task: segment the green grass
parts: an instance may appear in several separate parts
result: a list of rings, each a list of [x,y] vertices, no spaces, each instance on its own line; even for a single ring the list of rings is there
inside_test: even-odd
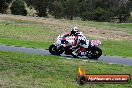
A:
[[[50,44],[54,43],[50,41],[38,41],[24,40],[15,39],[7,38],[1,38],[0,40],[0,44],[3,45],[11,46],[12,45],[18,47],[22,47],[22,46],[30,48],[40,48],[49,49],[47,48],[51,45]]]
[[[99,28],[97,29],[101,29],[114,30],[118,30],[126,32],[130,34],[132,34],[132,23],[116,23],[102,22],[88,21],[74,20],[72,21],[68,21],[72,23],[72,22],[83,26],[94,27]]]
[[[28,20],[18,20],[11,18],[2,18],[0,21],[1,22],[5,24],[11,24],[9,23],[15,24],[19,23],[24,24],[33,24],[34,23],[35,25],[35,22]]]
[[[87,84],[83,86],[79,86],[75,81],[75,79],[78,73],[78,68],[80,64],[86,70],[87,74],[128,74],[132,75],[132,66],[126,66],[113,64],[113,65],[100,62],[93,62],[85,61],[78,59],[79,60],[73,59],[71,59],[67,60],[66,57],[51,56],[35,55],[22,53],[10,52],[0,51],[0,87],[22,88],[66,88],[110,88],[131,88],[132,86],[132,80],[130,84]]]
[[[100,45],[100,47],[103,51],[104,56],[105,55],[116,56],[128,57],[132,57],[131,51],[132,47],[132,41],[114,41],[108,40],[110,41],[102,41],[102,45]],[[13,46],[19,47],[23,46],[31,48],[41,48],[48,49],[49,47],[52,43],[53,42],[48,41],[50,42],[46,41],[47,42],[42,41],[44,42],[38,41],[32,41],[28,40],[28,41],[15,39],[5,38],[1,38],[0,40],[0,44],[11,45],[15,45]]]
[[[36,24],[28,24],[24,23],[26,24],[21,24],[21,22],[19,23],[3,22],[1,22],[0,25],[0,37],[5,38],[9,38],[28,40],[42,41],[42,40],[44,41],[45,40],[49,41],[48,40],[52,38],[48,37],[49,36],[55,36],[58,34],[54,31],[52,30],[54,29],[51,29],[45,26]]]
[[[132,57],[132,53],[131,55],[132,51],[132,41],[112,41],[108,40],[110,41],[102,41],[101,49],[103,50],[103,54],[105,55],[118,56],[116,55],[120,56],[127,57]]]
[[[26,21],[24,25],[23,26],[24,21],[14,21],[16,22],[12,21],[14,22],[0,22],[0,44],[10,45],[21,46],[29,47],[38,48],[48,48],[50,44],[52,44],[55,39],[55,38],[57,35],[57,33],[53,31],[51,31],[53,30],[49,28],[38,24],[32,24],[34,23],[29,24],[28,25]]]
[[[55,40],[55,38],[64,30],[59,30],[55,29],[52,27],[47,26],[42,24],[43,23],[39,23],[32,21],[24,20],[26,21],[21,20],[9,19],[8,21],[4,19],[5,20],[0,21],[0,44],[8,45],[21,46],[27,47],[40,48],[48,49],[48,48]],[[102,43],[101,47],[103,50],[103,54],[108,55],[115,56],[132,57],[131,51],[132,47],[132,43],[131,41],[123,40],[119,41],[111,40],[103,40]],[[103,22],[99,22],[85,21],[74,20],[72,21],[68,21],[72,24],[76,24],[89,27],[95,27],[107,29],[109,26],[109,28],[112,27],[110,30],[113,28],[117,28],[123,30],[127,30],[127,32],[131,33],[132,31],[131,29],[132,25],[130,24],[116,24]],[[55,27],[59,27],[61,25],[55,25]],[[59,21],[61,21],[60,19]],[[64,21],[66,21],[65,19]],[[50,25],[52,25],[51,23]],[[63,23],[63,20],[62,21]],[[126,29],[123,29],[124,28]]]

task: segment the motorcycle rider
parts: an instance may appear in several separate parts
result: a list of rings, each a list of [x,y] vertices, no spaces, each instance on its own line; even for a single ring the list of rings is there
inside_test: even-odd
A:
[[[71,32],[69,33],[65,33],[57,37],[60,37],[62,39],[58,39],[57,43],[59,44],[63,44],[63,46],[68,48],[69,47],[70,49],[70,46],[72,50],[75,50],[71,53],[75,56],[77,56],[77,53],[80,47],[84,47],[82,46],[86,44],[86,38],[83,34],[83,33],[79,31],[78,27],[73,27],[72,29],[71,27]],[[70,44],[67,40],[67,37],[73,37],[70,39],[74,39],[75,40],[71,43]],[[64,37],[61,37],[62,36]]]
[[[75,49],[72,53],[74,57],[77,57],[78,49],[79,51],[80,47],[85,47],[87,40],[85,36],[84,36],[82,32],[77,32],[76,35],[77,35],[76,40],[76,45],[73,46],[72,49]]]
[[[65,33],[63,37],[64,38],[68,37],[69,36],[76,36],[77,35],[77,31],[78,33],[79,31],[78,27],[73,27],[72,29],[71,27],[71,32],[69,33]]]
[[[70,36],[77,36],[77,32],[79,32],[79,31],[78,27],[73,27],[71,30]]]
[[[66,43],[66,39],[65,38],[69,36],[73,36],[77,37],[77,32],[79,32],[79,31],[78,27],[73,27],[72,29],[71,27],[71,32],[70,33],[66,33],[63,35],[63,39],[61,41],[62,43]]]

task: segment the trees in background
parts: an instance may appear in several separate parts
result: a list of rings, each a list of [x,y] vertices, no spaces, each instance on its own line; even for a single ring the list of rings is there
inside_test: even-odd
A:
[[[34,7],[37,12],[37,15],[40,17],[46,17],[47,15],[47,9],[49,4],[49,0],[24,0],[28,5],[29,7],[30,5]]]
[[[56,18],[60,18],[64,17],[64,9],[61,2],[59,1],[61,0],[50,0],[48,8],[48,13]]]
[[[80,4],[81,8],[81,15],[82,13],[81,18],[84,20],[89,20],[104,21],[110,21],[114,18],[119,19],[119,22],[125,22],[130,15],[130,7],[129,3],[131,3],[127,0],[106,0],[108,1],[104,0],[85,0],[85,2],[82,0],[82,4]]]
[[[37,13],[39,17],[46,17],[47,15],[47,8],[49,0],[35,0],[35,3],[33,5],[37,11],[39,13]]]
[[[80,0],[48,0],[50,1],[49,4],[48,8],[49,14],[53,15],[55,18],[62,18],[63,17],[71,20],[75,17],[79,17],[78,16],[79,11],[78,13],[79,9],[78,7],[79,5],[78,1]]]
[[[95,10],[96,0],[80,0],[79,3],[80,3],[79,6],[79,10],[80,16],[82,20],[94,20],[95,16]]]
[[[0,0],[0,13],[7,13],[7,10],[9,6],[12,1],[13,0]]]
[[[11,9],[11,13],[15,15],[21,15],[26,16],[27,15],[27,11],[26,11],[24,2],[21,0],[17,0],[13,2],[10,8]]]
[[[66,0],[64,6],[64,11],[65,17],[71,20],[73,20],[73,18],[78,16],[79,12],[79,8],[78,7],[79,5],[78,0]]]
[[[30,6],[34,7],[36,11],[38,16],[43,17],[47,17],[45,16],[51,15],[55,17],[56,18],[64,18],[72,20],[73,19],[77,17],[81,18],[83,20],[87,20],[104,21],[111,21],[113,19],[118,19],[120,23],[121,22],[125,22],[130,15],[130,13],[132,6],[132,0],[21,0],[19,1],[23,1],[26,2],[28,6]],[[12,0],[0,0],[0,12],[2,13],[6,12],[6,10],[8,6],[11,2]],[[18,8],[22,7],[24,7],[20,4],[16,6],[15,7],[14,5],[16,4],[12,4],[11,9],[13,12],[17,12],[14,14],[17,14],[18,12],[19,11],[15,10],[14,9],[18,7]],[[19,0],[16,0],[18,2]],[[14,8],[13,10],[12,8],[14,7]],[[14,1],[15,3],[15,0],[13,0]]]
[[[120,23],[125,22],[130,15],[130,13],[129,2],[127,2],[124,4],[122,3],[119,8],[121,9],[118,9],[116,14],[119,19],[119,21]]]

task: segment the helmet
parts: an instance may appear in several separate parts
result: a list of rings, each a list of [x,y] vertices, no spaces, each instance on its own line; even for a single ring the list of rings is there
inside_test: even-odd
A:
[[[71,35],[75,35],[78,31],[79,33],[79,31],[78,27],[73,27],[71,30]]]

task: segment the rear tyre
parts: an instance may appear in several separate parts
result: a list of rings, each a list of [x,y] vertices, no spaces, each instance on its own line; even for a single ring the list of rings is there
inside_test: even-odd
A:
[[[87,57],[90,59],[96,59],[97,60],[102,54],[102,50],[99,48],[95,46],[92,46],[94,47],[89,48],[87,52]]]
[[[59,55],[63,53],[64,51],[64,50],[63,46],[60,46],[57,50],[57,55]]]
[[[50,53],[54,55],[57,55],[57,48],[53,43],[51,46],[50,44],[49,51]]]

